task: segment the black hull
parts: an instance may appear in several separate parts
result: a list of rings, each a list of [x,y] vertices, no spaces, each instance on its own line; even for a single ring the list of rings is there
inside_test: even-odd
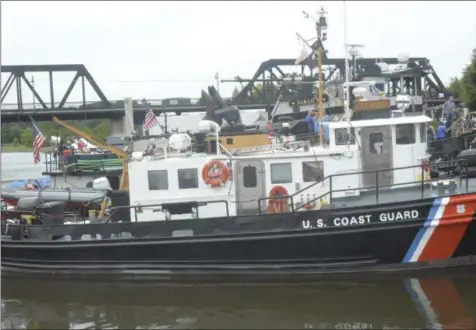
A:
[[[411,203],[395,203],[349,209],[332,209],[310,212],[260,216],[168,221],[144,223],[128,223],[79,225],[71,226],[69,233],[74,239],[69,241],[2,240],[2,272],[42,273],[77,276],[96,276],[113,275],[121,277],[172,279],[201,278],[221,278],[254,280],[284,277],[291,275],[305,278],[321,275],[367,272],[385,272],[476,265],[476,193],[449,197],[421,200]],[[193,230],[193,236],[171,237],[176,230]],[[108,239],[112,234],[129,233],[130,238]],[[97,240],[80,240],[83,234],[96,235]]]

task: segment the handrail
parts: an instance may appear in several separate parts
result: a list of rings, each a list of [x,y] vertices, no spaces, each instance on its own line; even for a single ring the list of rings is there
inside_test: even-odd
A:
[[[421,165],[416,165],[393,168],[346,173],[332,174],[319,181],[312,184],[291,195],[285,196],[262,197],[258,199],[258,205],[259,215],[262,214],[261,209],[262,201],[267,200],[285,199],[291,202],[291,212],[293,213],[302,208],[319,200],[328,195],[330,195],[330,204],[332,204],[332,193],[338,192],[353,191],[367,189],[376,189],[376,202],[378,205],[379,193],[379,187],[387,187],[402,186],[417,183],[421,183],[421,194],[423,198],[426,183],[437,181],[441,181],[441,178],[426,180],[424,180],[425,164],[419,164]],[[376,182],[375,186],[372,186],[332,190],[332,178],[353,175],[369,174],[370,173],[375,173],[376,178]],[[411,181],[402,183],[382,185],[379,185],[379,173],[383,172],[408,169],[412,168],[421,168],[421,180]],[[293,197],[314,186],[328,179],[330,180],[330,186],[328,191],[303,204],[299,205],[296,209],[294,206]],[[457,160],[441,162],[437,164],[429,164],[430,168],[437,165],[440,169],[444,168],[445,172],[449,173],[451,169],[459,165],[461,172],[460,170],[460,184],[465,177],[466,189],[466,193],[468,190],[468,166],[465,159],[457,159]]]

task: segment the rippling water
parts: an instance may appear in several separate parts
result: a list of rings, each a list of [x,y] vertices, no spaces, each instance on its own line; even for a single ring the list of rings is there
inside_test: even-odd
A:
[[[440,272],[420,277],[383,276],[361,277],[341,277],[337,280],[321,280],[311,285],[281,284],[254,285],[250,284],[191,285],[88,282],[52,280],[27,280],[2,278],[2,328],[31,329],[155,329],[253,328],[320,329],[395,329],[399,328],[472,329],[476,326],[476,289],[475,268],[462,271]]]
[[[34,165],[33,160],[33,156],[32,152],[16,152],[12,153],[1,153],[1,180],[33,179],[38,178],[45,169],[45,165],[41,163]],[[42,161],[44,161],[44,154],[41,154]]]

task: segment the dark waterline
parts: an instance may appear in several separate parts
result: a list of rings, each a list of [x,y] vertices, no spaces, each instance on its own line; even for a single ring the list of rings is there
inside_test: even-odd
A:
[[[176,284],[108,282],[16,279],[2,277],[2,328],[57,329],[152,329],[231,328],[344,329],[421,328],[474,329],[476,325],[476,268],[468,268],[463,270],[438,272],[417,277],[381,275],[377,276],[341,277],[336,280],[320,280],[315,283],[302,285],[288,284]]]

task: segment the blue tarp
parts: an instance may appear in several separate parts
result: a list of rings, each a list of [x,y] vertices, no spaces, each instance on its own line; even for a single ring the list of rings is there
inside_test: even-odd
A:
[[[14,181],[8,184],[7,187],[8,188],[16,190],[20,189],[25,186],[28,182],[27,180],[16,180],[18,181]]]
[[[2,186],[6,189],[17,190],[19,190],[29,183],[32,183],[39,186],[42,189],[46,188],[51,186],[51,177],[49,176],[42,176],[34,180],[19,180],[13,181]]]

